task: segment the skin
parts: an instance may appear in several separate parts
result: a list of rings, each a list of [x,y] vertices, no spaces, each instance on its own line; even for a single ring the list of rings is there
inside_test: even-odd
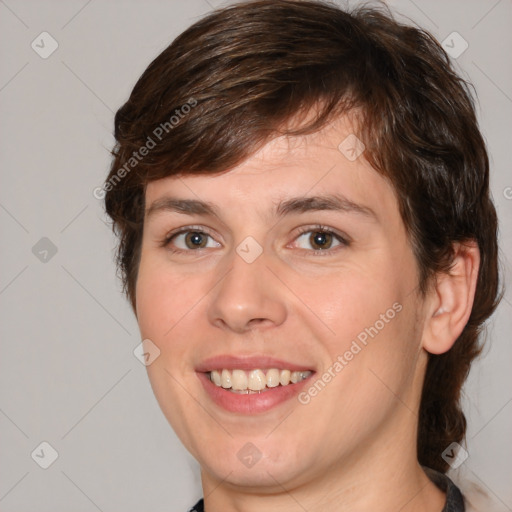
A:
[[[277,137],[238,166],[222,174],[170,177],[147,184],[146,209],[165,197],[208,201],[219,207],[218,215],[209,216],[158,210],[146,215],[136,294],[136,313],[143,339],[150,338],[162,353],[146,370],[160,407],[182,442],[200,463],[206,511],[307,510],[394,511],[441,511],[446,497],[426,476],[416,458],[417,413],[428,354],[448,351],[467,322],[471,309],[479,260],[476,245],[456,246],[453,273],[441,276],[425,298],[418,293],[418,269],[399,210],[393,187],[367,163],[363,155],[350,162],[337,147],[354,129],[345,117],[314,134],[299,138]],[[317,378],[350,348],[359,333],[371,326],[396,302],[403,307],[306,406],[294,398],[267,412],[252,416],[228,412],[213,404],[193,369],[204,359],[221,354],[272,356],[315,369]],[[295,196],[321,195],[338,192],[357,204],[373,209],[375,217],[347,211],[312,211],[272,217],[274,204]],[[166,235],[185,226],[208,232],[207,246],[200,250],[188,248],[182,235],[162,247]],[[319,224],[342,234],[351,241],[347,246],[334,239],[316,256],[311,238]],[[253,263],[246,263],[235,250],[248,235],[254,238],[264,251]],[[253,467],[246,467],[236,455],[248,441],[256,446],[262,457]],[[299,236],[296,229],[311,226],[309,233]],[[171,247],[189,252],[172,253]]]

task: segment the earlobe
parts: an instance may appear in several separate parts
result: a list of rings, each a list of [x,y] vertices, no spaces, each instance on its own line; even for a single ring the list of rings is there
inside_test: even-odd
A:
[[[480,261],[480,254],[476,240],[454,244],[454,254],[453,263],[448,273],[441,273],[436,276],[436,281],[431,293],[430,300],[426,309],[426,313],[422,343],[425,350],[433,354],[439,354],[447,352],[453,345],[463,330],[469,319],[473,304],[477,281]]]

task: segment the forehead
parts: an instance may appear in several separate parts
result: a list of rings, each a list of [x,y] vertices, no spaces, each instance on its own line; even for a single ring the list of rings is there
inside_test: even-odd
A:
[[[364,146],[357,136],[352,122],[346,116],[333,122],[321,130],[312,134],[296,137],[282,136],[272,139],[255,153],[235,167],[222,173],[172,176],[149,183],[146,190],[146,212],[156,203],[166,197],[191,199],[210,203],[220,209],[235,209],[239,214],[255,212],[268,217],[268,212],[276,209],[276,205],[290,198],[330,195],[341,195],[350,202],[375,211],[378,216],[385,219],[398,213],[398,207],[393,188],[388,180],[379,174],[364,158]]]

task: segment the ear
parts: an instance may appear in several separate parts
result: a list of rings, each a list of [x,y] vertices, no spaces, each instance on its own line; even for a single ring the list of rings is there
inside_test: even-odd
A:
[[[430,299],[427,303],[422,345],[427,352],[434,354],[446,353],[454,344],[468,322],[472,309],[476,287],[480,260],[480,253],[476,240],[454,244],[454,257],[453,264],[449,272],[437,274],[434,288],[430,293]]]

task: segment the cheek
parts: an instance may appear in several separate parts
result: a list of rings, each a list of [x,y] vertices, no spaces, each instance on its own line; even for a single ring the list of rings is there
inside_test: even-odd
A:
[[[143,255],[140,265],[136,290],[137,310],[137,318],[142,337],[155,338],[156,344],[163,344],[165,340],[172,336],[172,331],[191,310],[197,302],[199,297],[204,293],[203,286],[200,279],[177,272],[172,273],[167,265],[158,259]]]
[[[374,411],[376,422],[397,404],[396,396],[403,396],[411,386],[419,344],[415,311],[418,306],[415,299],[416,269],[414,258],[402,258],[400,265],[396,265],[396,258],[392,255],[381,254],[370,264],[361,262],[327,275],[306,287],[298,288],[306,304],[310,305],[329,329],[322,328],[321,338],[324,350],[322,363],[325,380],[329,382],[324,389],[320,382],[316,389],[311,390],[312,395],[319,395],[313,408],[319,415],[329,416],[330,422],[338,424],[339,429],[345,429],[347,420],[354,429],[369,421],[367,417],[369,409]],[[341,420],[337,412],[338,406],[351,415]],[[300,286],[300,278],[295,285]]]
[[[160,350],[159,356],[146,368],[152,389],[163,413],[181,440],[188,446],[191,442],[190,435],[183,411],[187,411],[192,416],[202,417],[204,413],[198,406],[189,393],[184,393],[183,388],[193,375],[189,342],[192,336],[198,334],[189,320],[198,306],[198,295],[201,289],[201,280],[171,273],[165,263],[149,256],[142,255],[136,290],[137,308],[137,319],[142,339],[150,339]]]
[[[318,333],[327,345],[330,356],[334,358],[350,348],[351,342],[358,339],[363,342],[376,336],[381,337],[381,333],[388,332],[398,328],[400,314],[398,310],[403,308],[403,304],[414,285],[414,269],[402,267],[397,270],[393,263],[393,258],[383,256],[370,264],[362,263],[350,265],[311,279],[306,279],[302,276],[297,276],[291,287],[304,304],[316,315],[319,328]],[[399,336],[391,336],[390,343],[398,342]]]
[[[338,323],[333,325],[336,336],[323,336],[327,351],[322,370],[302,397],[310,416],[320,418],[331,427],[329,435],[333,435],[333,440],[343,438],[347,446],[354,446],[372,434],[385,419],[406,404],[412,409],[414,405],[412,398],[414,377],[419,343],[418,329],[414,321],[415,306],[412,299],[394,290],[394,297],[388,296],[378,299],[366,295],[366,288],[353,289],[352,301],[345,302],[344,314],[339,316]]]

